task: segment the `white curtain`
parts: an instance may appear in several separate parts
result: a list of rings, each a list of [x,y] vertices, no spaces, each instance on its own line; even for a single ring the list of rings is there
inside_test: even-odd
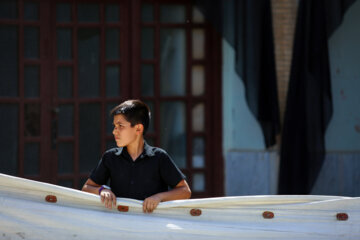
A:
[[[116,208],[112,210],[106,209],[100,202],[99,196],[71,189],[0,174],[0,239],[67,239],[158,239],[295,239],[360,239],[360,198],[320,196],[252,196],[181,200],[166,202],[160,204],[153,214],[146,214],[142,212],[142,202],[137,200],[117,198],[117,205],[130,207],[128,212],[119,212]],[[348,221],[338,221],[335,215],[341,212],[348,215]],[[271,211],[275,216],[271,219],[266,219],[262,216],[264,211]],[[49,195],[56,196],[56,203],[45,202],[45,198]],[[201,209],[201,216],[192,216],[189,212],[193,209]]]

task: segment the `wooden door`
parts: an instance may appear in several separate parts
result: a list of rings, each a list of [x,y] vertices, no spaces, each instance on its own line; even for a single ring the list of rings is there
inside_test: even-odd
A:
[[[217,196],[223,193],[221,133],[221,92],[220,69],[221,63],[220,38],[189,0],[167,1],[144,1],[140,0],[124,1],[77,0],[33,1],[17,0],[0,2],[0,77],[0,119],[1,139],[0,145],[4,158],[0,159],[1,172],[75,188],[80,188],[106,149],[115,146],[111,132],[112,128],[108,113],[112,107],[128,98],[140,98],[149,104],[153,117],[149,132],[146,137],[147,141],[168,151],[174,160],[187,176],[195,197]]]
[[[220,56],[220,38],[193,4],[189,0],[163,1],[133,1],[132,5],[133,13],[132,29],[134,29],[133,38],[139,47],[133,50],[133,68],[134,96],[145,100],[151,108],[153,113],[153,122],[147,137],[148,141],[165,149],[184,172],[188,178],[194,197],[201,197],[222,195],[223,187],[222,173],[221,108]]]

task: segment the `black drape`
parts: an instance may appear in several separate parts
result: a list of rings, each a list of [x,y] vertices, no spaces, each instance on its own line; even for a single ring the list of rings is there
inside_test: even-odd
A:
[[[340,24],[346,10],[354,0],[300,0],[299,4],[293,52],[291,71],[282,137],[282,143],[280,157],[280,167],[279,190],[279,194],[306,194],[310,193],[314,183],[322,166],[325,154],[325,132],[332,115],[331,80],[330,75],[328,51],[328,38],[331,34]]]
[[[224,1],[220,0],[195,0],[195,4],[204,14],[207,21],[213,24],[227,41],[231,44],[235,51],[235,55],[236,71],[244,82],[247,103],[251,111],[260,124],[263,132],[266,147],[270,147],[276,143],[276,135],[280,129],[275,64],[272,25],[271,4],[271,0],[228,0]]]

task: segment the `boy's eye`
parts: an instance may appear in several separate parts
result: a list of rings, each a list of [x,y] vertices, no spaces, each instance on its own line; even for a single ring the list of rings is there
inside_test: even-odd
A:
[[[114,129],[115,127],[118,128],[124,128],[125,126],[120,124],[116,124],[116,125],[113,124]]]

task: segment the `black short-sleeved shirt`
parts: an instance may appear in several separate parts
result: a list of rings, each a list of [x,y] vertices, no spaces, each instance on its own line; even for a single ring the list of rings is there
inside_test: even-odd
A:
[[[106,184],[110,178],[110,188],[117,197],[131,198],[141,200],[160,192],[168,191],[168,187],[173,188],[185,177],[181,171],[177,167],[167,153],[163,150],[159,148],[149,146],[147,143],[144,143],[144,151],[134,162],[128,153],[126,147],[122,148],[114,148],[105,152],[96,168],[91,172],[90,177],[91,180],[100,185]]]

